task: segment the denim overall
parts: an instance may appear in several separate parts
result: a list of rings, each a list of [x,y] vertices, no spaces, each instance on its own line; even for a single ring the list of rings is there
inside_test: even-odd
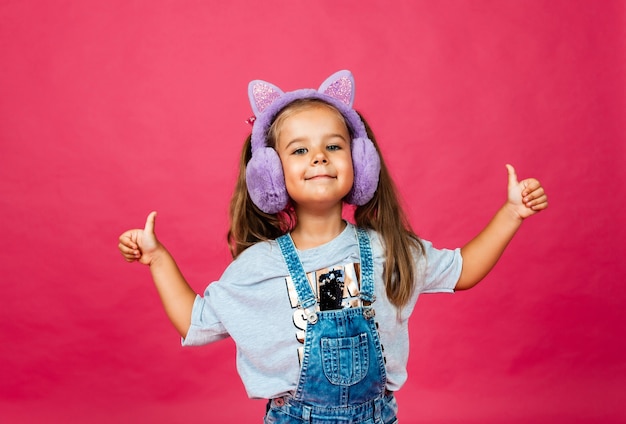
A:
[[[304,310],[308,320],[304,345],[304,352],[298,384],[294,394],[270,400],[264,423],[298,423],[329,424],[333,423],[388,424],[397,422],[395,415],[397,408],[393,394],[385,393],[386,374],[383,354],[374,318],[374,309],[370,306],[374,301],[373,262],[369,238],[365,230],[357,229],[360,253],[361,284],[360,295],[363,307],[320,311],[316,311],[317,299],[310,286],[290,235],[285,235],[277,239],[295,286],[300,304]]]

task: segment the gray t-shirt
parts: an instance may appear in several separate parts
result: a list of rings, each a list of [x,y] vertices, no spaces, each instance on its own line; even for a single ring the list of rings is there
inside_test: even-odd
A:
[[[237,345],[237,368],[250,398],[272,398],[293,392],[297,385],[306,326],[303,310],[299,308],[296,294],[278,244],[274,241],[258,243],[244,251],[228,267],[219,280],[208,285],[203,296],[197,296],[193,307],[191,325],[182,345],[186,346],[206,344],[231,336]],[[406,366],[409,352],[408,321],[420,293],[452,292],[460,275],[462,264],[460,250],[435,249],[430,242],[424,241],[425,256],[416,256],[418,275],[415,292],[410,302],[399,311],[387,298],[382,276],[385,254],[378,233],[369,230],[374,264],[375,290],[376,300],[373,304],[386,360],[387,390],[397,391],[407,379]],[[339,307],[359,306],[358,292],[359,288],[358,278],[359,248],[354,227],[349,223],[345,230],[332,241],[312,249],[297,251],[314,292],[318,295],[329,281],[339,282],[343,295]]]

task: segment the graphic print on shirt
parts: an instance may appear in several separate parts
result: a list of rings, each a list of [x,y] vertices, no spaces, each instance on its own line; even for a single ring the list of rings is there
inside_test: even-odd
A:
[[[360,297],[359,263],[352,263],[344,265],[339,265],[312,272],[306,274],[307,280],[318,301],[316,307],[317,311],[333,310],[358,307],[362,305]],[[301,345],[298,349],[298,355],[299,363],[302,364],[302,360],[307,323],[306,316],[303,309],[299,307],[297,293],[291,276],[287,276],[285,280],[290,303],[293,310],[293,322],[296,329],[296,338]]]

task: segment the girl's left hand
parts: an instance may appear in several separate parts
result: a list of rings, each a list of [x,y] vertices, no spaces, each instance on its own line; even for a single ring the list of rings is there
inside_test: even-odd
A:
[[[518,215],[522,220],[547,208],[548,204],[547,197],[541,184],[536,178],[528,178],[518,182],[515,170],[512,165],[507,164],[508,176],[508,198],[507,203]]]

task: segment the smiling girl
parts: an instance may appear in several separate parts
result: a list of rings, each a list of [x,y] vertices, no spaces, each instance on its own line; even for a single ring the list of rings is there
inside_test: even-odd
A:
[[[188,285],[174,260],[154,234],[155,212],[149,214],[144,228],[125,231],[120,237],[119,248],[126,261],[147,264],[168,315],[186,345],[203,345],[231,336],[237,345],[237,368],[250,397],[269,399],[265,423],[397,423],[397,405],[393,394],[406,382],[409,347],[407,322],[421,293],[450,292],[474,287],[493,267],[524,220],[547,207],[547,198],[540,183],[532,178],[519,181],[512,166],[508,165],[508,198],[484,229],[461,249],[435,249],[431,243],[416,236],[400,206],[395,187],[370,130],[352,106],[354,101],[354,79],[349,71],[339,71],[327,79],[318,90],[303,89],[285,93],[273,84],[258,80],[250,83],[249,96],[256,119],[243,149],[239,176],[231,203],[229,240],[234,259],[219,279],[208,285],[203,295],[196,294]],[[354,223],[344,220],[342,213],[345,204],[355,205]]]

